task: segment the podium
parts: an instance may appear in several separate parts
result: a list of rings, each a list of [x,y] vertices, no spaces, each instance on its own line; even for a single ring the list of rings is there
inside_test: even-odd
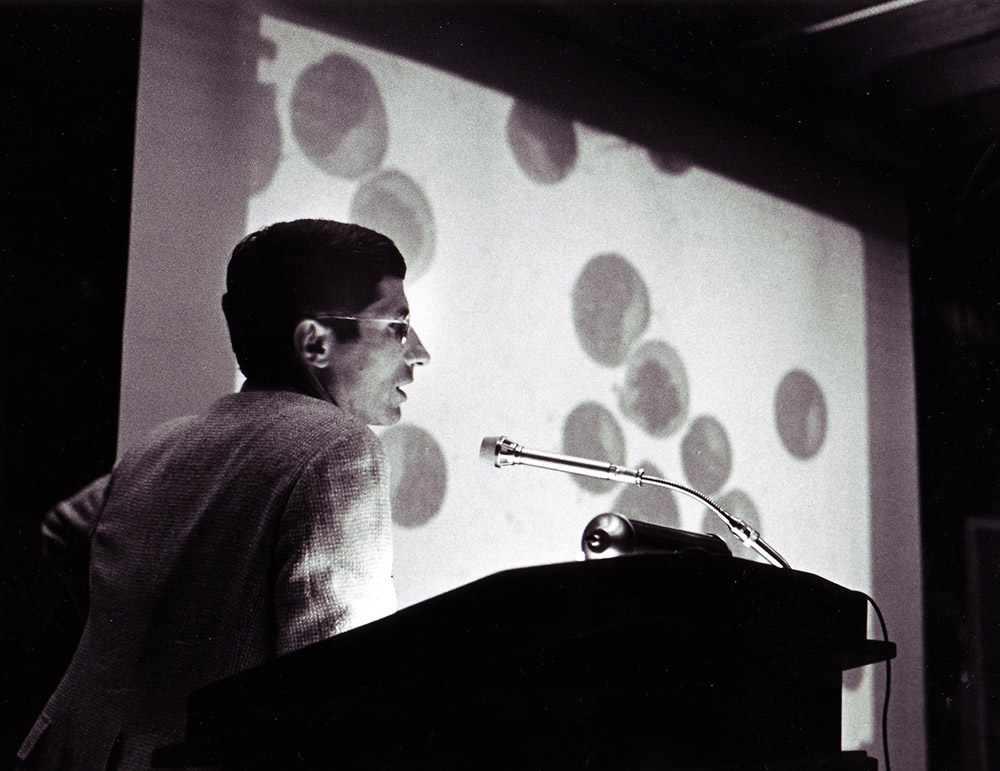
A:
[[[842,671],[894,657],[894,644],[867,639],[867,598],[813,575],[734,558],[675,554],[643,555],[524,568],[498,573],[405,609],[389,617],[287,655],[194,692],[188,700],[186,742],[154,752],[155,767],[217,766],[227,769],[609,769],[680,769],[696,771],[872,771],[878,763],[865,753],[840,751]]]

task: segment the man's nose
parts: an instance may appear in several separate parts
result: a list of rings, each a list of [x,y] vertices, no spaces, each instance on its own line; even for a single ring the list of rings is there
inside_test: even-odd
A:
[[[423,345],[417,333],[411,326],[406,343],[404,355],[408,364],[413,365],[430,363],[430,354]]]

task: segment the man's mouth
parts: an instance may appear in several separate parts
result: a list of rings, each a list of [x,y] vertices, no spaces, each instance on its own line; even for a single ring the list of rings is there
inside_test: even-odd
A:
[[[396,386],[396,390],[400,393],[406,398],[406,393],[403,389],[403,386],[406,386],[413,382],[413,377],[410,375],[399,382]]]

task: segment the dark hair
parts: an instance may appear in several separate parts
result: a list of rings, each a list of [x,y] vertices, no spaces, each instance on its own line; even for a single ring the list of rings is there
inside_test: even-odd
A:
[[[286,380],[291,374],[290,365],[294,360],[293,332],[299,321],[317,312],[355,314],[376,300],[377,284],[386,276],[405,278],[406,263],[391,239],[368,228],[327,220],[303,219],[273,224],[247,236],[234,247],[227,270],[226,291],[222,303],[234,352],[241,370],[248,379]]]

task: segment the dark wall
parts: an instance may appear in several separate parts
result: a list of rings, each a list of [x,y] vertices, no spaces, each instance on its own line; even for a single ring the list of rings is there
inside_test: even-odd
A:
[[[0,767],[6,767],[72,653],[80,628],[64,593],[40,563],[38,524],[44,509],[109,468],[115,457],[125,276],[127,264],[135,109],[141,12],[139,4],[39,3],[0,3],[0,69],[4,232],[0,268],[0,393],[2,397],[0,440],[0,737]]]
[[[988,593],[969,589],[971,554],[967,544],[967,527],[976,521],[997,521],[1000,508],[1000,409],[1000,204],[1000,167],[995,158],[983,165],[977,178],[968,168],[969,184],[960,189],[940,189],[911,205],[911,278],[914,301],[914,327],[925,604],[925,640],[928,757],[932,771],[987,768],[977,749],[985,740],[982,707],[989,701],[988,679],[997,677],[977,661],[977,645],[987,628],[977,624],[973,609],[978,607],[996,621],[996,583]],[[998,564],[981,565],[995,574]],[[990,721],[996,727],[996,713]]]

